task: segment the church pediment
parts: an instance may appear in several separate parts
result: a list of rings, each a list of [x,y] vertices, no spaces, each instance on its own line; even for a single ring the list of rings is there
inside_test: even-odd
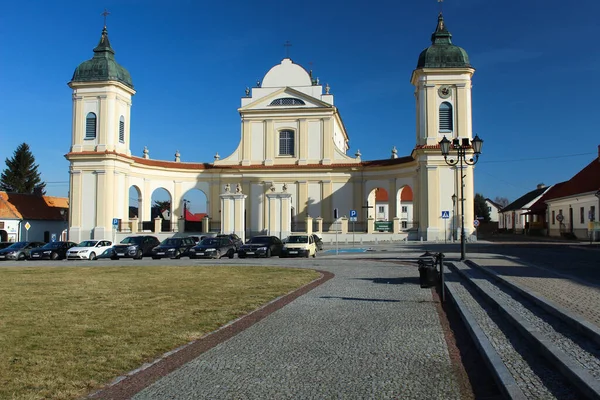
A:
[[[255,110],[265,111],[267,110],[271,111],[294,110],[300,109],[323,108],[334,109],[332,105],[300,91],[289,87],[285,87],[278,90],[249,103],[239,109],[238,112],[245,112]]]

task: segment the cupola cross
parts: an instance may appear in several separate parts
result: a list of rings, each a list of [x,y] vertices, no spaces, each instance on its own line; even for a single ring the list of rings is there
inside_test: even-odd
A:
[[[106,10],[108,9],[105,9],[103,13],[100,14],[103,16],[104,16],[104,25],[106,28],[106,22],[107,16],[111,13]]]
[[[440,14],[442,14],[443,10],[443,1],[445,0],[437,0],[438,4],[439,2],[440,10]]]
[[[286,41],[283,46],[287,49],[285,49],[286,53],[286,58],[289,58],[289,48],[293,45],[289,42],[291,41]]]

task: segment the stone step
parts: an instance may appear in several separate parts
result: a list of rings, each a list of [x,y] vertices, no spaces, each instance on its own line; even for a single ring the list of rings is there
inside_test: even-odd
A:
[[[537,351],[513,324],[509,322],[504,313],[494,306],[465,278],[454,269],[445,273],[445,285],[449,295],[459,312],[473,339],[506,398],[513,399],[580,399],[581,395],[577,388]]]

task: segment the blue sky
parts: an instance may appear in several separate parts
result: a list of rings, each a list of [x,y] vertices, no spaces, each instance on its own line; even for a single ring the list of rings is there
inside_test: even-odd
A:
[[[440,6],[435,0],[358,2],[348,1],[224,1],[220,2],[115,0],[95,1],[14,1],[3,5],[0,25],[4,56],[0,57],[0,165],[23,142],[30,144],[50,195],[67,196],[69,163],[63,157],[69,150],[71,130],[71,94],[67,84],[78,64],[90,58],[102,31],[104,7],[110,11],[107,26],[117,61],[130,71],[137,94],[133,97],[131,142],[133,154],[140,156],[147,145],[152,159],[172,160],[177,149],[183,161],[211,162],[216,151],[224,158],[237,147],[240,137],[240,120],[237,111],[246,86],[250,87],[285,56],[284,41],[291,41],[290,57],[330,86],[350,137],[350,155],[360,149],[364,160],[388,158],[394,145],[401,156],[409,155],[415,144],[415,105],[410,77],[421,51],[430,44],[430,36],[435,27]],[[553,0],[500,1],[494,0],[450,0],[443,3],[444,17],[455,44],[465,48],[476,71],[473,80],[473,129],[485,142],[481,158],[476,168],[476,191],[490,198],[501,196],[514,200],[540,183],[551,184],[569,179],[595,157],[600,140],[597,128],[596,98],[600,87],[600,53],[596,44],[600,2],[584,0],[575,3]]]

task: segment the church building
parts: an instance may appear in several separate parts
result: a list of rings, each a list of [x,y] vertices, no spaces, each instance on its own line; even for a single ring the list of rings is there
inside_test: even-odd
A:
[[[293,231],[328,231],[356,209],[355,229],[371,233],[383,210],[391,232],[428,240],[443,240],[452,236],[441,217],[442,210],[453,210],[454,226],[460,220],[459,207],[453,206],[452,195],[459,193],[459,170],[446,164],[438,143],[444,138],[472,139],[471,81],[474,71],[464,50],[453,44],[441,13],[429,45],[419,56],[410,80],[414,87],[416,127],[414,148],[409,156],[397,156],[395,149],[389,159],[363,160],[360,153],[348,154],[349,136],[328,85],[324,87],[301,66],[286,58],[270,69],[256,87],[247,90],[238,110],[241,118],[241,140],[233,153],[223,158],[216,155],[212,162],[181,162],[177,153],[174,161],[151,159],[146,148],[141,158],[132,154],[130,143],[135,131],[130,128],[132,98],[136,93],[131,74],[116,61],[105,25],[93,57],[77,66],[69,85],[72,90],[73,118],[71,147],[65,157],[70,161],[69,237],[72,241],[113,238],[113,221],[118,221],[118,228],[133,233],[143,230],[182,231],[186,227],[174,218],[167,225],[154,223],[152,215],[152,193],[161,187],[169,193],[172,217],[185,215],[185,194],[191,190],[201,190],[207,198],[204,230],[236,233],[242,238],[260,234],[272,234],[283,238]],[[473,168],[465,164],[463,168],[465,221],[473,221]],[[130,213],[129,191],[137,193],[137,213]],[[378,190],[388,195],[375,195]]]

